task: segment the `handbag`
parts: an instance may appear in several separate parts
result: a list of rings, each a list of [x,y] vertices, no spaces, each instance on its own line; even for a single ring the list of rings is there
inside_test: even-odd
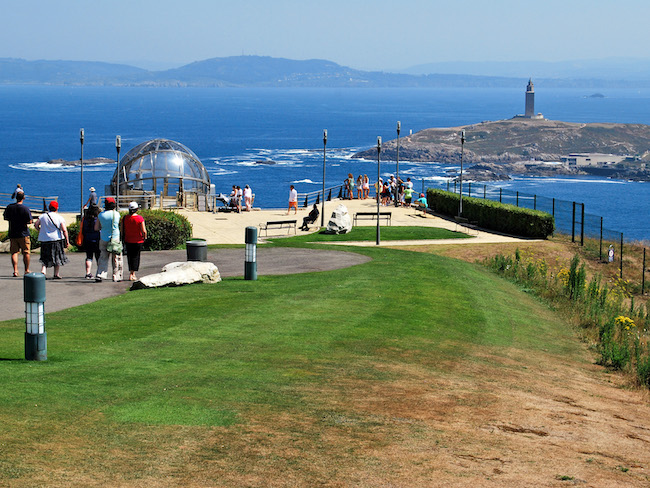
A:
[[[75,243],[77,247],[81,247],[83,244],[83,221],[82,219],[81,224],[79,227],[79,231],[77,235]]]
[[[123,249],[122,242],[118,239],[111,238],[111,239],[107,245],[107,248],[106,248],[109,253],[120,254],[122,253]]]

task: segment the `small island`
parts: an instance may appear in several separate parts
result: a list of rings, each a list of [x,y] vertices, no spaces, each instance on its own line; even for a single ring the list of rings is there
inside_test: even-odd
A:
[[[110,164],[115,165],[116,161],[112,159],[103,157],[97,157],[93,158],[89,158],[83,160],[84,165],[89,165]],[[70,161],[59,158],[47,161],[47,164],[53,164],[67,166],[73,166],[80,165],[80,160],[76,160]]]

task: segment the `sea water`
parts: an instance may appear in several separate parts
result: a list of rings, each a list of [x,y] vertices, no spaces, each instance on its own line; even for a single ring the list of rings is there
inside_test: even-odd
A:
[[[84,157],[116,157],[115,135],[122,135],[122,155],[138,143],[158,137],[179,141],[194,151],[206,167],[217,192],[229,193],[231,186],[249,184],[256,195],[255,206],[277,209],[286,205],[290,183],[302,193],[319,190],[323,182],[323,160],[325,155],[327,187],[339,185],[348,174],[367,174],[372,182],[377,181],[378,161],[352,159],[354,152],[376,146],[378,135],[385,141],[396,138],[396,122],[401,121],[401,136],[430,127],[458,126],[489,120],[507,119],[524,110],[524,90],[464,88],[429,89],[211,88],[72,87],[68,86],[0,86],[0,193],[11,193],[18,182],[32,195],[58,195],[62,210],[75,211],[87,197],[87,189],[94,185],[101,194],[116,168],[112,165],[84,166],[84,186],[82,198],[79,167],[46,164],[51,159],[79,160],[81,151],[78,129],[85,128]],[[604,216],[605,227],[623,232],[628,239],[650,239],[648,212],[650,205],[650,184],[591,177],[536,178],[516,177],[510,181],[491,184],[513,190],[584,203],[587,213]],[[547,89],[537,86],[536,109],[551,119],[578,122],[650,123],[650,91],[611,89]],[[414,180],[416,189],[447,179],[448,164],[399,162],[399,174]],[[382,178],[396,173],[396,161],[380,160],[379,169]],[[606,98],[589,98],[594,91],[604,92]],[[329,130],[325,153],[323,143],[323,129]]]

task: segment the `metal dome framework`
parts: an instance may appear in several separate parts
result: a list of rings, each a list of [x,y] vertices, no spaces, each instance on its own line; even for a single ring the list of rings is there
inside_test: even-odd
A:
[[[191,192],[204,195],[210,192],[210,178],[205,168],[196,155],[183,144],[168,139],[154,139],[140,144],[131,149],[122,157],[118,166],[112,177],[111,184],[112,194],[117,188],[119,170],[119,195],[156,195],[161,194],[165,197],[175,197],[186,192]]]

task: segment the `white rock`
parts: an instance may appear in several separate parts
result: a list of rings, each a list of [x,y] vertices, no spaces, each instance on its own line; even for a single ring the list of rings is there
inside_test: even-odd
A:
[[[221,277],[218,269],[213,263],[205,262],[192,261],[188,262],[174,262],[167,265],[162,268],[162,272],[142,277],[132,285],[131,290],[169,286],[180,286],[199,282],[208,283],[216,283],[221,281]]]
[[[6,241],[2,242],[0,242],[0,253],[9,253],[10,251],[10,241],[8,238]]]
[[[326,233],[343,234],[350,232],[352,228],[352,221],[349,214],[346,206],[340,203],[333,212],[327,225],[326,229]]]

